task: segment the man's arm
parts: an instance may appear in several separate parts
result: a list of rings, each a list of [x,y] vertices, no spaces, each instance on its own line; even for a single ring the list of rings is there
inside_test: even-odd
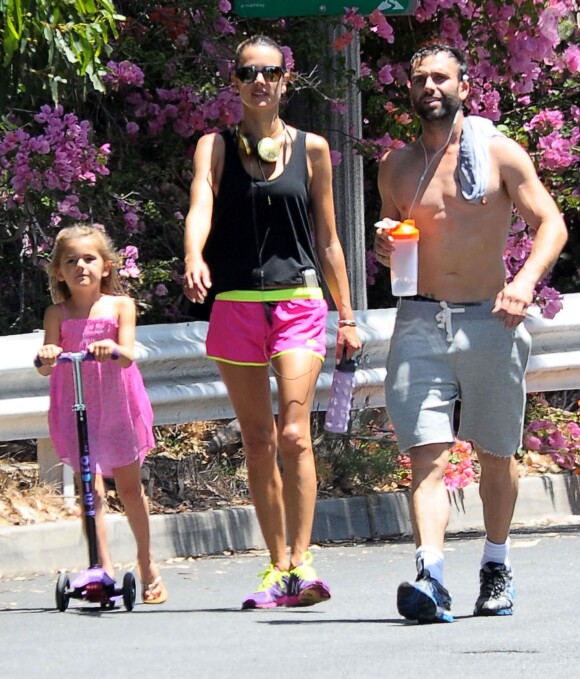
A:
[[[543,185],[538,177],[532,161],[526,151],[514,141],[506,138],[497,138],[493,140],[492,152],[498,161],[502,180],[511,199],[522,218],[526,221],[534,238],[532,250],[525,264],[512,281],[498,293],[494,310],[508,327],[513,329],[522,321],[529,306],[533,300],[534,287],[549,272],[556,262],[567,240],[567,230],[563,219],[555,202]]]
[[[378,187],[381,200],[381,219],[388,218],[396,221],[400,221],[401,215],[397,206],[394,200],[393,193],[395,187],[397,170],[399,166],[398,158],[400,153],[396,150],[390,150],[385,153],[381,160],[379,165],[378,182]]]

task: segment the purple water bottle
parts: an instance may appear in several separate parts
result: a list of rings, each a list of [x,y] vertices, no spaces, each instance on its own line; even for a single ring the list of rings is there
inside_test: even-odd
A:
[[[348,429],[355,378],[355,373],[358,362],[354,359],[346,360],[346,354],[344,354],[341,360],[337,365],[334,372],[329,403],[325,419],[324,427],[327,431],[335,433],[345,433]]]

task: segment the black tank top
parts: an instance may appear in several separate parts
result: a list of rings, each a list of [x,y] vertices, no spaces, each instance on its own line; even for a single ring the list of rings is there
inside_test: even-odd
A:
[[[239,157],[234,130],[227,130],[222,133],[225,144],[225,156],[223,172],[214,205],[211,230],[204,251],[204,258],[209,266],[212,279],[212,297],[221,292],[236,290],[268,289],[303,285],[301,272],[310,268],[317,269],[310,218],[306,148],[306,133],[298,130],[296,139],[292,143],[292,152],[288,163],[279,177],[269,181],[254,179],[246,172]]]

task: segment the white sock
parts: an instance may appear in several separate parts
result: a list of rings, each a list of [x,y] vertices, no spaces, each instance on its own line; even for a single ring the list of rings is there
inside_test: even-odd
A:
[[[427,546],[421,546],[416,551],[416,561],[418,572],[422,567],[429,572],[430,576],[443,585],[443,575],[444,557],[442,552],[435,548]]]
[[[484,545],[484,550],[481,562],[482,567],[489,562],[504,564],[508,570],[511,570],[511,566],[509,558],[510,539],[509,536],[504,544],[497,544],[490,541],[486,537]]]

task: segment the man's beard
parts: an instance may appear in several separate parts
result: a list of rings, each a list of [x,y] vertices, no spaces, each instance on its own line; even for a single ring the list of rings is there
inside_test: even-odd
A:
[[[415,111],[420,118],[426,121],[433,122],[443,122],[453,119],[455,115],[462,107],[462,101],[458,96],[452,95],[446,95],[440,99],[440,107],[436,109],[431,108],[420,101],[413,102]]]

